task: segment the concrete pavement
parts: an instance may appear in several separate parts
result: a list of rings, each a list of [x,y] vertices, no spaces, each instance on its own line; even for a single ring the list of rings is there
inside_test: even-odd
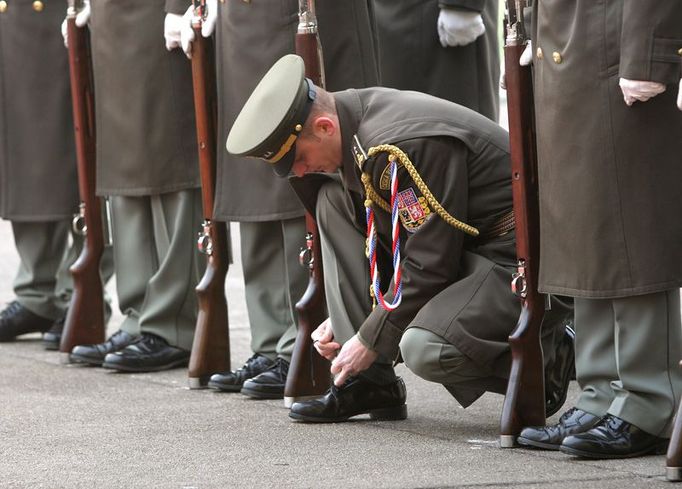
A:
[[[281,401],[252,401],[238,394],[221,394],[208,391],[191,391],[186,388],[186,370],[147,374],[119,374],[96,368],[60,365],[57,353],[43,351],[37,334],[0,347],[0,488],[288,488],[311,487],[386,488],[486,487],[611,488],[676,487],[664,481],[664,456],[652,456],[633,460],[583,461],[553,452],[498,448],[497,438],[502,396],[487,395],[464,411],[441,386],[419,380],[401,366],[398,370],[408,385],[408,420],[399,422],[373,422],[367,418],[338,425],[308,425],[291,422]],[[237,247],[227,283],[233,362],[235,368],[251,354]],[[17,260],[9,224],[0,221],[0,303],[12,300],[11,280],[16,270]],[[114,332],[122,318],[117,313],[110,323],[109,332]],[[568,404],[578,391],[573,384]]]

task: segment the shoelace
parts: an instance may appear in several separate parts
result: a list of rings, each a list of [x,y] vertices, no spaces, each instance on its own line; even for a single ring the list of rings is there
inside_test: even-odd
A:
[[[5,319],[5,318],[13,316],[20,311],[21,307],[21,305],[17,302],[19,301],[11,301],[4,310],[0,311],[0,319]]]

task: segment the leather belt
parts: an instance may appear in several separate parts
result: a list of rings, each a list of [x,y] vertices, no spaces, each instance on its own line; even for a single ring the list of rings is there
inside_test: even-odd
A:
[[[495,238],[505,235],[515,228],[515,222],[514,211],[512,209],[495,220],[491,226],[480,233],[476,240],[480,242],[487,242]]]

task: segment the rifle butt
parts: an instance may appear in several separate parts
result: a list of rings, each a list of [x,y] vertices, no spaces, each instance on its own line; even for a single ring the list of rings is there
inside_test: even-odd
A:
[[[516,445],[516,438],[524,426],[543,426],[545,421],[544,371],[542,349],[540,338],[540,329],[544,312],[544,307],[540,299],[537,304],[529,306],[524,304],[516,327],[510,336],[509,341],[512,354],[512,362],[509,380],[502,410],[500,443],[502,448],[508,448]]]
[[[196,288],[199,309],[188,369],[189,388],[205,388],[212,374],[225,371],[230,369],[230,352],[228,310],[224,289],[225,280],[229,265],[226,257],[227,247],[227,231],[225,223],[212,222],[209,231],[213,245],[212,253],[208,256],[207,267],[202,279]]]
[[[668,448],[666,459],[666,478],[670,481],[682,481],[682,403],[681,401],[677,414]]]

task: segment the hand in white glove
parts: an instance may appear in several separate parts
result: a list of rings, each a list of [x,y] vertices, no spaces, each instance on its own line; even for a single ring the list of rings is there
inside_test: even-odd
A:
[[[532,45],[532,41],[528,39],[526,46],[519,59],[520,66],[527,66],[531,64],[533,59]],[[503,64],[500,79],[500,88],[506,90],[506,83],[504,66]]]
[[[440,12],[437,23],[437,26],[440,42],[443,47],[454,46],[463,46],[471,43],[485,32],[485,27],[480,13],[461,9],[443,8]]]
[[[217,8],[218,10],[217,0],[207,0],[206,5],[206,17],[203,21],[201,30],[202,36],[206,38],[211,36],[213,34],[217,20]],[[187,20],[189,28],[183,25],[181,36],[181,45],[187,57],[191,59],[191,43],[194,41],[195,37],[194,31],[191,24],[193,15],[192,13]]]
[[[75,23],[77,27],[81,28],[88,24],[91,14],[90,0],[84,0],[83,4],[83,8],[78,12],[75,19]],[[65,47],[69,48],[68,47],[68,39],[67,22],[66,17],[61,24],[61,31],[63,38]]]
[[[186,39],[192,31],[191,22],[193,14],[193,8],[191,5],[183,15],[167,13],[164,22],[164,34],[166,49],[169,51],[176,48],[182,47],[186,54],[188,54],[191,48],[189,40],[186,46],[182,44],[183,35]]]
[[[680,80],[678,92],[677,103],[679,110],[682,110],[682,77]]]
[[[630,107],[636,101],[644,102],[666,90],[666,86],[659,82],[631,80],[620,78],[619,82],[624,98],[625,103]]]

